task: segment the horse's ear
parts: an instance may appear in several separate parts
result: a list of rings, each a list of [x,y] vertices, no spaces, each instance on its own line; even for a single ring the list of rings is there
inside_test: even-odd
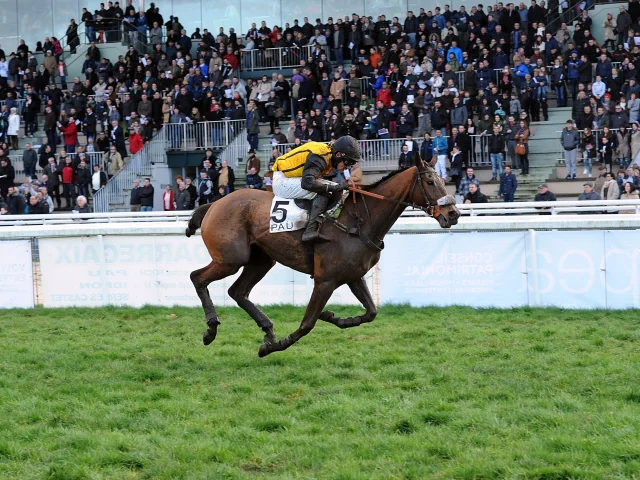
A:
[[[422,170],[425,164],[425,163],[421,156],[420,151],[417,151],[416,154],[415,159],[415,163],[416,167],[420,170]]]

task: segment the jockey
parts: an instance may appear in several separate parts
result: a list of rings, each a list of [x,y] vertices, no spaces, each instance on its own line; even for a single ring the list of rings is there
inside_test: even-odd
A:
[[[319,239],[328,241],[329,239],[319,233],[320,223],[318,218],[325,210],[330,200],[332,193],[344,190],[349,187],[348,183],[339,184],[321,179],[331,172],[333,167],[342,162],[346,169],[361,160],[361,150],[359,144],[353,137],[344,136],[329,144],[310,142],[304,144],[277,158],[273,167],[273,192],[277,196],[289,199],[313,199],[309,222],[302,237],[302,242],[312,242]]]

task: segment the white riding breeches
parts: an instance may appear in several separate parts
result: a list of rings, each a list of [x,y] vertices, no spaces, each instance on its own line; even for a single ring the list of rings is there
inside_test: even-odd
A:
[[[276,196],[288,199],[313,199],[319,194],[303,189],[301,186],[302,177],[286,177],[283,172],[276,171],[273,175],[272,187],[273,191]]]

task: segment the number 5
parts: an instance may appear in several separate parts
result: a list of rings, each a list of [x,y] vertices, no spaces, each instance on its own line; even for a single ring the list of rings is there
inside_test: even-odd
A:
[[[284,208],[280,208],[283,206],[288,206],[290,201],[276,201],[273,209],[271,213],[272,213],[271,220],[275,223],[282,223],[286,220],[287,214],[287,210]],[[278,218],[277,214],[281,214],[281,218]]]

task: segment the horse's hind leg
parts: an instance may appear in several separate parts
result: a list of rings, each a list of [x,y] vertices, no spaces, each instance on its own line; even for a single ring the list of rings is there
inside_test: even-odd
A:
[[[259,349],[259,356],[263,357],[275,351],[281,351],[285,350],[309,333],[313,329],[322,310],[330,298],[335,288],[335,284],[331,281],[320,283],[316,280],[314,289],[303,319],[298,329],[291,334],[276,343],[263,343]]]
[[[194,271],[190,275],[191,280],[202,303],[205,314],[205,320],[208,326],[203,336],[203,341],[204,345],[208,345],[215,340],[217,333],[217,328],[220,323],[217,313],[211,299],[207,288],[209,284],[213,282],[234,274],[239,270],[240,265],[226,264],[211,262],[208,266]]]
[[[364,306],[366,311],[364,315],[355,317],[339,318],[335,317],[333,312],[329,311],[323,311],[319,317],[319,319],[335,325],[342,329],[354,327],[358,326],[364,323],[372,322],[377,315],[377,308],[364,278],[361,278],[347,284],[354,295]]]
[[[259,309],[248,297],[253,288],[269,271],[276,263],[258,247],[253,247],[252,250],[249,264],[244,267],[240,276],[232,286],[228,290],[229,296],[256,321],[257,325],[265,332],[264,343],[270,344],[276,342],[273,324],[266,314]]]

